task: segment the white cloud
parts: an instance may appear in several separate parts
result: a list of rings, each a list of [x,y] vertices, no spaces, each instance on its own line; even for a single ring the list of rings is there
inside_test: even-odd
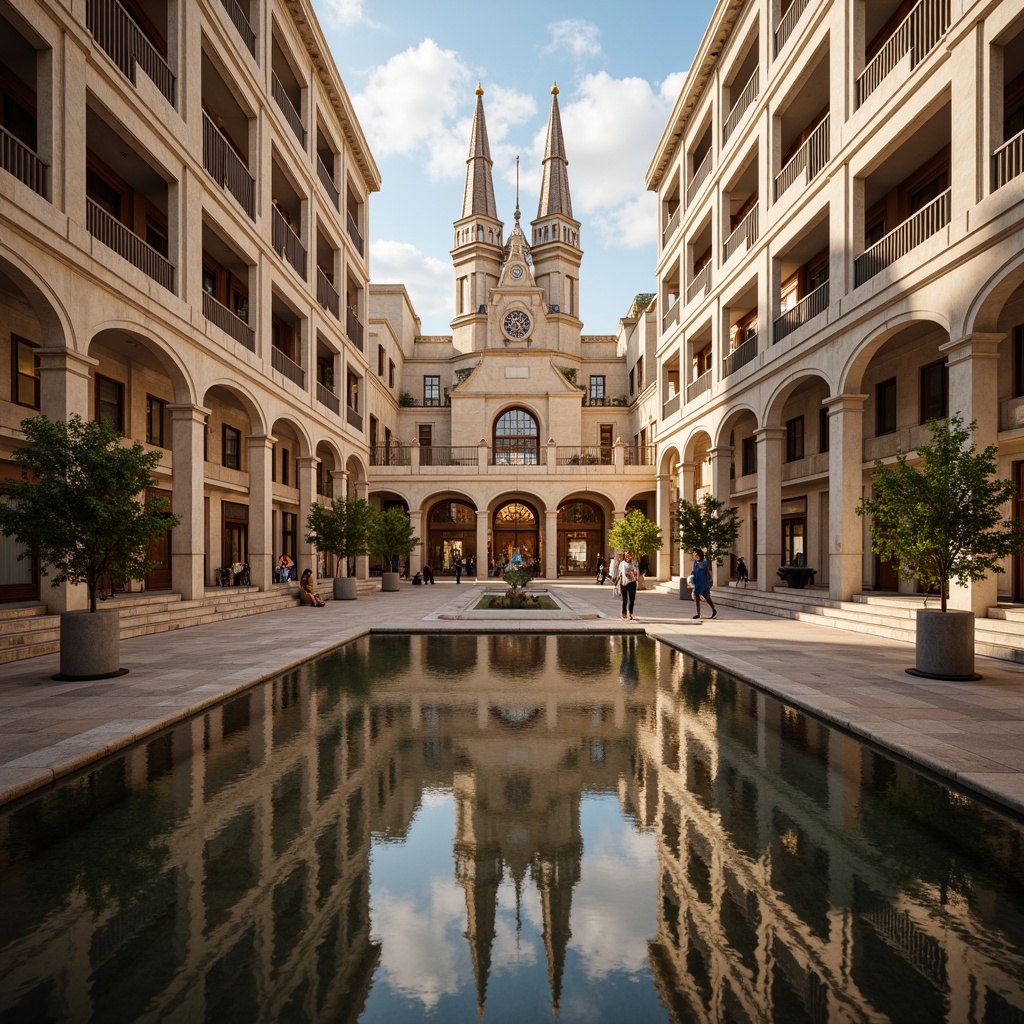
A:
[[[374,22],[369,18],[365,9],[365,0],[317,0],[316,6],[324,11],[326,21],[348,28],[361,23],[372,27],[376,27]]]
[[[581,19],[565,19],[549,24],[548,29],[552,40],[544,49],[543,53],[552,53],[565,49],[578,58],[599,55],[602,51],[599,39],[600,31],[595,24]]]
[[[450,262],[428,256],[410,243],[386,240],[373,242],[370,249],[370,262],[374,283],[400,283],[405,285],[411,297],[414,309],[422,317],[443,316],[450,313],[452,300],[452,270]]]

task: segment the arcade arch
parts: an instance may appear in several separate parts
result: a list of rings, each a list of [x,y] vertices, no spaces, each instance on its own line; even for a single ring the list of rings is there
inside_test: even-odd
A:
[[[570,498],[558,506],[557,513],[557,555],[559,576],[588,575],[595,571],[598,556],[605,554],[607,532],[604,512],[596,502],[581,498]]]

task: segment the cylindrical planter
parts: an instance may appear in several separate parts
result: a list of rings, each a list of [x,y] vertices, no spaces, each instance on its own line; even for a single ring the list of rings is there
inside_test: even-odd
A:
[[[357,580],[355,576],[349,577],[334,578],[333,583],[333,596],[334,600],[356,600],[357,596]]]
[[[124,674],[128,671],[120,667],[119,650],[120,642],[119,613],[115,608],[95,612],[83,611],[61,612],[60,617],[60,674],[55,678],[67,680],[80,680],[101,679]]]
[[[916,659],[915,670],[907,669],[908,673],[921,677],[948,680],[968,680],[981,678],[975,671],[975,617],[971,611],[947,611],[923,609],[917,611],[916,630]]]
[[[692,601],[692,592],[687,582],[687,577],[681,577],[679,579],[679,600]]]
[[[395,572],[382,572],[382,592],[397,592],[399,589],[399,573]]]

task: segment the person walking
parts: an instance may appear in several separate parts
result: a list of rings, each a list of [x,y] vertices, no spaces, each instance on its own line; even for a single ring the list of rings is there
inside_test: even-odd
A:
[[[705,600],[712,609],[712,619],[717,618],[717,610],[710,594],[712,583],[711,567],[700,549],[695,549],[693,553],[692,578],[692,589],[697,613],[692,618],[701,619],[700,608],[701,597]]]
[[[621,619],[634,619],[634,608],[639,570],[637,563],[633,561],[631,553],[626,551],[618,568],[621,597]]]
[[[605,562],[603,557],[600,553],[597,558],[596,568],[597,576],[597,583],[602,586],[606,578],[605,566]]]
[[[741,582],[745,588],[749,580],[749,573],[743,556],[739,556],[737,560],[736,571],[736,577],[737,587]]]
[[[457,585],[461,583],[461,577],[463,569],[463,563],[460,556],[456,556],[454,560],[454,567]]]

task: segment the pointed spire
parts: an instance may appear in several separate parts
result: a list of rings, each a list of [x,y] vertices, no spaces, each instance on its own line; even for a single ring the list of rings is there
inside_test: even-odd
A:
[[[479,83],[476,89],[477,99],[471,134],[470,150],[467,162],[467,170],[462,213],[463,218],[482,215],[497,219],[496,206],[492,178],[492,166],[483,106],[484,91]]]
[[[548,127],[545,155],[543,161],[543,177],[538,210],[538,219],[551,215],[563,215],[572,219],[572,211],[567,170],[568,162],[566,156],[558,103],[558,88],[556,82],[551,89],[552,99]]]

